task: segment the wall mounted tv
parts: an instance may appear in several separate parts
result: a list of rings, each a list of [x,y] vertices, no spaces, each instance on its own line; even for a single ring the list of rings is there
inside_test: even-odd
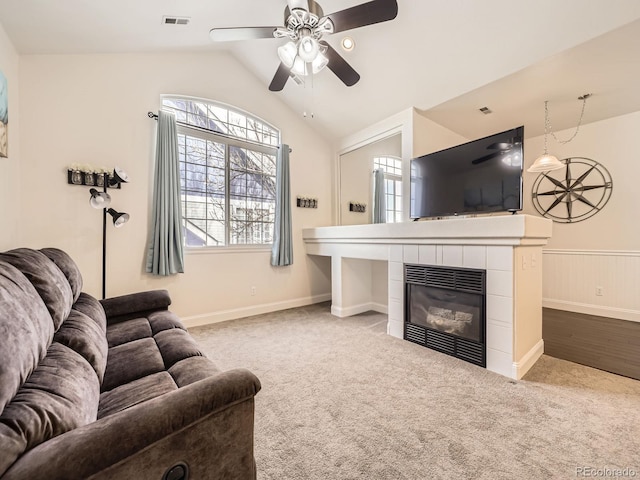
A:
[[[410,217],[414,219],[428,217],[437,217],[495,212],[513,212],[522,210],[522,177],[524,126],[516,128],[444,150],[422,156],[411,160],[410,191]]]

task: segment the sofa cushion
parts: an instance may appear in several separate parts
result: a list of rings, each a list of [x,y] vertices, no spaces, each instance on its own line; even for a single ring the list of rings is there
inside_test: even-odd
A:
[[[49,348],[45,357],[21,387],[15,396],[5,408],[0,419],[0,477],[23,452],[58,435],[96,420],[99,398],[99,381],[92,367],[77,353],[65,346],[54,342]]]
[[[0,413],[45,355],[54,333],[51,317],[45,305],[33,286],[23,274],[13,266],[0,260]]]
[[[171,375],[175,383],[181,388],[190,384],[218,374],[221,370],[210,360],[203,356],[194,356],[182,360],[174,364],[168,371]]]
[[[83,284],[82,276],[76,264],[66,252],[56,248],[45,248],[40,250],[46,256],[61,270],[67,279],[71,288],[73,297],[73,302],[77,301],[82,290]]]
[[[67,279],[60,269],[44,254],[35,250],[22,248],[13,250],[0,254],[0,259],[13,265],[24,274],[34,287],[44,302],[53,320],[54,330],[57,330],[69,313],[73,302],[72,290]]]
[[[165,368],[168,369],[177,362],[183,359],[194,356],[201,356],[203,355],[195,341],[186,331],[179,329],[173,329],[160,332],[154,336],[156,343],[164,361]]]
[[[108,391],[116,387],[148,375],[165,370],[164,362],[155,342],[154,338],[146,338],[126,343],[109,349],[108,360],[107,366],[102,386],[102,391]]]
[[[107,328],[107,340],[110,348],[132,341],[150,337],[152,336],[152,331],[149,322],[146,318],[138,318],[111,325]]]
[[[70,348],[81,355],[93,368],[101,384],[103,379],[107,361],[108,347],[104,332],[96,322],[83,313],[77,311],[72,309],[68,317],[54,336],[54,341],[58,342]]]
[[[139,379],[120,386],[101,394],[98,412],[98,418],[102,418],[106,416],[120,411],[177,389],[178,387],[169,373],[165,372],[160,372]]]
[[[86,315],[98,325],[102,332],[106,332],[107,326],[106,327],[107,322],[104,310],[100,302],[93,297],[85,293],[81,293],[71,308]]]
[[[157,311],[148,315],[148,320],[154,335],[162,331],[175,328],[179,328],[186,331],[186,329],[177,315],[169,311]]]

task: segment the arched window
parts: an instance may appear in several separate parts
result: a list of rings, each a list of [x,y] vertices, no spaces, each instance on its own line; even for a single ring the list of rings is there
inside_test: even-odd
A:
[[[272,243],[275,214],[275,172],[277,146],[280,142],[280,132],[274,127],[252,115],[230,106],[203,99],[167,95],[162,97],[163,109],[175,112],[178,126],[178,137],[185,243],[186,247],[207,247],[241,245],[263,245]]]
[[[378,157],[374,157],[374,170],[382,169],[384,173],[385,183],[386,219],[386,223],[402,222],[402,162],[400,158],[389,156],[382,156]]]

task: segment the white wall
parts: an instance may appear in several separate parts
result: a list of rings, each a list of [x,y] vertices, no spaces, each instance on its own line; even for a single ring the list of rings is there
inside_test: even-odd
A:
[[[15,247],[19,233],[19,200],[20,186],[19,182],[20,166],[19,121],[19,57],[13,45],[5,33],[4,28],[0,24],[0,70],[7,79],[9,96],[8,102],[9,114],[8,143],[9,149],[8,158],[0,158],[0,252]]]
[[[549,151],[560,158],[575,157],[586,157],[597,161],[605,166],[612,176],[613,190],[610,200],[602,210],[594,216],[583,221],[571,224],[553,223],[553,235],[544,251],[544,273],[543,290],[544,306],[629,320],[640,321],[640,297],[637,292],[640,275],[640,225],[638,221],[638,180],[640,176],[640,144],[637,139],[640,128],[640,111],[630,114],[583,125],[575,139],[562,146],[549,137]],[[525,139],[525,169],[542,153],[544,137]],[[531,202],[531,188],[538,175],[524,172],[524,213],[537,214]],[[574,128],[556,133],[559,139],[567,139],[573,134]],[[602,295],[596,295],[596,287],[602,287]]]
[[[306,257],[301,240],[301,228],[331,224],[332,152],[328,144],[313,131],[312,120],[306,121],[292,113],[277,97],[227,53],[205,54],[167,54],[22,56],[20,73],[21,101],[21,231],[20,244],[33,247],[56,246],[68,251],[78,263],[83,273],[86,291],[98,296],[100,290],[101,232],[101,213],[88,206],[88,188],[66,184],[66,167],[73,162],[111,166],[118,165],[129,173],[131,182],[112,192],[112,208],[130,213],[132,220],[119,230],[108,228],[107,296],[158,288],[168,288],[174,301],[172,309],[192,324],[235,317],[327,299],[330,291],[330,263],[324,259]],[[318,209],[293,208],[294,266],[274,268],[269,265],[269,251],[238,251],[231,253],[186,254],[186,274],[163,278],[143,274],[150,210],[156,123],[147,117],[147,111],[157,111],[162,93],[196,96],[226,103],[250,112],[281,129],[283,142],[291,145],[291,188],[293,200],[298,195],[319,198]],[[2,201],[2,215],[7,215],[8,204]],[[251,286],[256,286],[256,296],[250,296]]]
[[[468,142],[470,140],[450,130],[425,117],[414,109],[413,116],[413,145],[412,158],[439,151],[454,146]]]

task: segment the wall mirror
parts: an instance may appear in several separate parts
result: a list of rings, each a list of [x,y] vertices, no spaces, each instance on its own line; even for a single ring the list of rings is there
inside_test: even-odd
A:
[[[396,133],[388,137],[377,140],[340,155],[338,162],[339,172],[339,187],[338,191],[339,213],[338,224],[343,225],[355,225],[372,223],[374,159],[389,159],[377,161],[376,167],[380,167],[381,161],[385,164],[381,167],[389,172],[385,177],[387,200],[387,218],[402,219],[402,169],[398,172],[394,159],[398,159],[401,167],[402,149],[402,133]],[[350,211],[351,203],[355,208]],[[399,173],[395,179],[393,173]],[[361,206],[365,205],[364,212]]]

